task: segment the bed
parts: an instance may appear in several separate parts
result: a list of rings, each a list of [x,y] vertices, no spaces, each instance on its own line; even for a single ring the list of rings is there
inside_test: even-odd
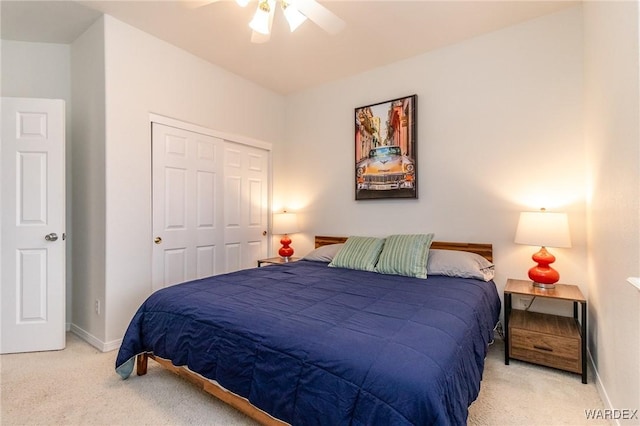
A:
[[[173,286],[155,292],[141,306],[130,322],[116,360],[116,371],[125,379],[137,368],[137,375],[145,375],[149,357],[172,371],[200,385],[203,389],[264,424],[355,425],[466,424],[468,407],[478,395],[486,353],[500,312],[500,300],[491,276],[460,277],[456,270],[430,273],[426,279],[332,266],[339,256],[334,253],[329,258],[319,257],[210,277]],[[491,244],[477,244],[432,242],[427,249],[431,259],[437,253],[472,253],[490,265],[492,254]],[[316,237],[317,251],[341,247],[346,237]]]

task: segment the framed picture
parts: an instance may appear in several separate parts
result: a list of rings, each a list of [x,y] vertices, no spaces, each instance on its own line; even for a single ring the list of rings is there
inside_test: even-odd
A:
[[[409,96],[366,106],[355,108],[355,200],[399,198],[418,198],[417,192],[416,109],[417,95]]]

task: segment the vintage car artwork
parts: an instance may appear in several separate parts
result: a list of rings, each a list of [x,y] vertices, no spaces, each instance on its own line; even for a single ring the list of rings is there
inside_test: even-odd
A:
[[[415,185],[415,166],[413,161],[408,157],[403,155],[399,146],[380,146],[370,150],[368,157],[357,164],[357,169],[356,173],[358,190],[383,190],[406,189],[413,189]]]
[[[354,117],[355,125],[354,132],[355,162],[355,200],[418,198],[416,123],[416,108],[417,94],[406,97],[356,108]]]

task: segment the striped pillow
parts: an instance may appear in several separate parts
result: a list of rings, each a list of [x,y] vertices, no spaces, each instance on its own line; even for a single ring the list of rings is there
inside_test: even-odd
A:
[[[385,238],[350,236],[347,240],[342,248],[336,255],[328,266],[368,271],[375,271],[375,267],[385,242]]]
[[[386,240],[383,251],[380,255],[376,268],[377,272],[385,274],[392,274],[427,279],[427,259],[430,247],[434,234],[429,234],[391,235]]]

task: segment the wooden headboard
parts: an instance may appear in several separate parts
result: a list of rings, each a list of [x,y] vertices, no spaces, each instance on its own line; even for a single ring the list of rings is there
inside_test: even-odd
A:
[[[478,254],[493,263],[493,257],[492,244],[476,243],[467,243],[447,242],[433,241],[431,245],[432,249],[464,251],[470,252]],[[315,238],[315,247],[317,248],[321,246],[340,243],[344,243],[348,237],[317,236]]]

